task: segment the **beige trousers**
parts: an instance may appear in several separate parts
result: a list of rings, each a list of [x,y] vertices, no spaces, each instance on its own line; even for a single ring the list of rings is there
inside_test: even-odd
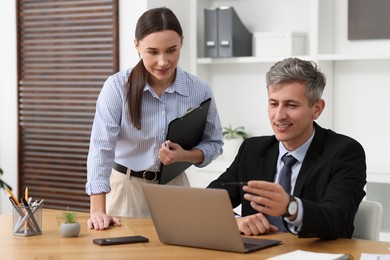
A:
[[[147,182],[147,181],[141,178],[134,177],[130,177],[129,170],[126,175],[117,171],[112,169],[110,180],[111,191],[106,196],[106,206],[107,214],[113,216],[132,217],[147,218],[151,218],[151,216],[142,191],[141,184]],[[171,185],[190,186],[188,179],[185,173],[182,173],[174,179],[167,183],[167,185]],[[152,183],[158,184],[158,180]]]

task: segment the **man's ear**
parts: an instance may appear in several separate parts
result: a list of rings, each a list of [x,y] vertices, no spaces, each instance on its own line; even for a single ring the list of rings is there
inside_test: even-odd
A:
[[[314,107],[314,112],[312,116],[313,120],[314,120],[318,119],[325,107],[325,101],[322,99],[321,99],[315,103],[313,107]]]

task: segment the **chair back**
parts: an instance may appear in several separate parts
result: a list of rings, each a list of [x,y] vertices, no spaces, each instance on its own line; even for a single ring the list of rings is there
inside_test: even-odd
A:
[[[381,203],[374,201],[363,200],[359,206],[358,210],[355,216],[354,223],[355,229],[352,237],[355,238],[371,240],[378,241],[380,232],[382,217],[382,213],[383,209]]]

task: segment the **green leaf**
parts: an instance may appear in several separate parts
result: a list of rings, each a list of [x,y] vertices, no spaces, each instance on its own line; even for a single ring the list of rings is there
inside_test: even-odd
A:
[[[75,212],[71,212],[69,209],[69,207],[67,207],[67,211],[65,211],[63,215],[64,221],[64,223],[68,224],[77,223],[77,214]]]
[[[246,133],[245,128],[241,126],[234,128],[229,124],[229,126],[227,127],[223,127],[223,130],[222,134],[225,139],[235,139],[240,138],[245,139],[249,137],[248,133]]]
[[[0,167],[0,189],[4,189],[4,191],[7,186],[11,191],[12,189],[10,185],[9,185],[1,179],[1,175],[3,175],[3,171]]]

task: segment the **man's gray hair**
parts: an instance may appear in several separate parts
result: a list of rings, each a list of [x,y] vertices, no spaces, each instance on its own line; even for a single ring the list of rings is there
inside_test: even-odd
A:
[[[306,85],[306,96],[308,100],[310,106],[313,106],[316,102],[320,100],[324,89],[326,84],[326,79],[324,74],[317,68],[317,64],[312,61],[307,61],[296,58],[288,58],[274,64],[266,74],[266,78],[267,88],[277,88],[278,84],[285,82],[292,82],[297,81],[302,83]]]

